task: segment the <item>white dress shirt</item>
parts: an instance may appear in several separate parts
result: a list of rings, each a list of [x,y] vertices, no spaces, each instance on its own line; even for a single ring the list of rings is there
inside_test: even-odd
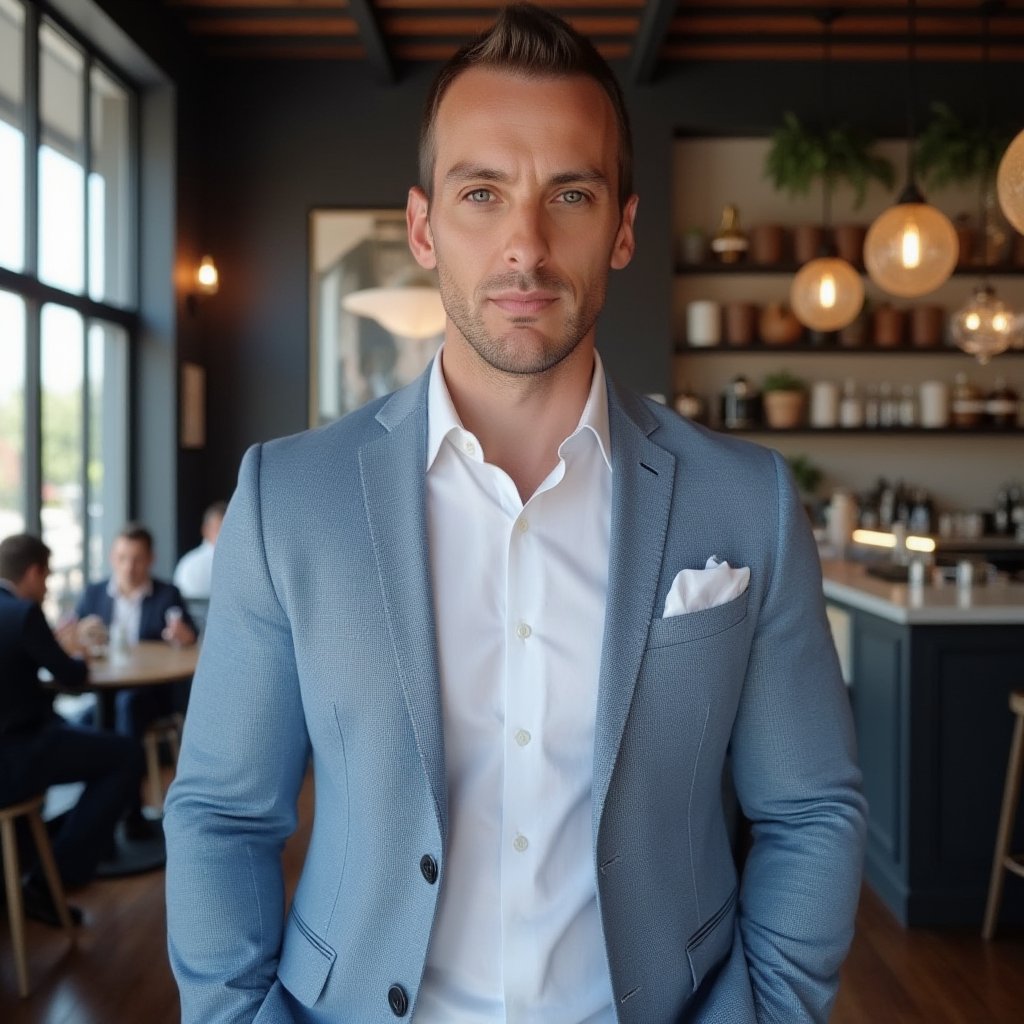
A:
[[[113,610],[109,631],[113,638],[116,629],[123,629],[125,642],[133,646],[139,644],[142,604],[144,599],[152,594],[153,588],[151,580],[126,596],[120,592],[114,579],[112,577],[107,586],[107,592],[113,599]]]
[[[449,832],[443,883],[414,1024],[613,1024],[616,1018],[598,905],[591,833],[594,728],[607,587],[612,487],[607,399],[602,363],[596,356],[590,394],[576,430],[558,447],[559,462],[524,505],[511,478],[487,459],[478,439],[461,425],[445,384],[439,356],[433,364],[428,395],[427,505],[449,799]]]
[[[185,598],[207,599],[210,597],[213,558],[215,545],[205,540],[199,546],[189,551],[181,557],[174,572],[173,581]]]

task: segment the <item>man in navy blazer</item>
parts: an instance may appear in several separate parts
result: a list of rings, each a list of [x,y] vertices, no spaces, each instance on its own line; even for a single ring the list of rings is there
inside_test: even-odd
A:
[[[558,18],[521,4],[443,68],[429,98],[421,138],[421,185],[408,194],[409,246],[422,267],[437,268],[447,317],[442,353],[418,382],[329,426],[249,450],[215,552],[213,597],[177,774],[166,806],[168,938],[185,1024],[377,1024],[410,1017],[417,1024],[628,1024],[825,1022],[852,936],[865,827],[849,709],[824,611],[819,563],[807,519],[779,454],[704,430],[606,380],[593,338],[609,270],[627,266],[634,248],[629,129],[620,90],[597,52]],[[296,894],[287,907],[280,860],[310,760],[315,780],[314,828]],[[721,800],[727,757],[753,842],[739,878]]]
[[[41,667],[49,671],[58,687],[73,691],[81,690],[89,674],[85,660],[64,650],[46,622],[41,606],[46,592],[50,551],[40,539],[23,533],[0,541],[0,806],[42,793],[52,785],[84,781],[85,787],[73,810],[64,818],[54,841],[54,854],[62,879],[67,886],[79,886],[90,880],[100,859],[111,848],[114,825],[139,786],[144,763],[139,745],[125,738],[68,723],[53,711],[54,690],[43,686],[38,674]],[[59,923],[48,889],[34,867],[25,881],[25,907],[28,914],[54,926]],[[77,650],[73,635],[61,634],[71,651]]]
[[[113,541],[110,556],[112,575],[107,579],[89,585],[78,601],[75,611],[79,621],[79,633],[86,636],[100,623],[114,643],[118,631],[123,631],[125,642],[132,644],[147,640],[162,640],[187,646],[196,642],[196,629],[177,586],[152,577],[151,570],[155,555],[152,534],[139,523],[127,523]],[[122,689],[114,697],[114,727],[118,733],[140,740],[151,722],[174,711],[174,690],[172,684]]]

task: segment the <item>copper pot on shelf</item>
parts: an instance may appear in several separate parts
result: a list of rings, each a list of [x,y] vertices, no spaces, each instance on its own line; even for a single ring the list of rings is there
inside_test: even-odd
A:
[[[824,230],[821,225],[813,224],[801,224],[793,228],[793,251],[795,262],[802,265],[815,259],[821,255],[824,239]]]
[[[872,320],[872,335],[875,346],[881,348],[894,348],[903,345],[906,320],[906,315],[904,311],[888,304],[883,304],[875,309]]]
[[[914,306],[910,314],[910,338],[912,346],[916,348],[937,348],[942,344],[945,312],[941,306],[930,304]]]
[[[780,224],[760,224],[752,227],[749,232],[749,238],[750,242],[749,253],[750,258],[753,263],[764,266],[775,266],[784,262],[786,254],[786,231]]]
[[[791,309],[778,301],[764,305],[759,317],[759,329],[762,341],[767,345],[782,346],[796,344],[803,336],[804,328]]]
[[[759,311],[758,306],[750,302],[738,301],[727,303],[724,308],[724,336],[727,344],[737,346],[748,346],[753,344],[757,341]]]

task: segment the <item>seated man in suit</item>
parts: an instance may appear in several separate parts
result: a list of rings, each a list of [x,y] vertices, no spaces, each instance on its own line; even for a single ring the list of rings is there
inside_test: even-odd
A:
[[[10,804],[39,793],[56,783],[85,782],[85,790],[62,824],[54,840],[54,854],[63,882],[70,887],[83,885],[92,878],[97,864],[111,844],[115,822],[138,790],[143,768],[140,745],[126,738],[67,723],[53,710],[54,691],[43,686],[38,677],[39,668],[47,669],[61,688],[80,690],[89,673],[84,659],[67,654],[49,627],[40,606],[46,594],[50,549],[33,535],[13,535],[0,542],[0,804]],[[25,878],[25,913],[56,927],[59,923],[47,887],[34,867]],[[71,651],[78,650],[72,630],[64,630],[60,638]]]
[[[92,634],[100,625],[108,631],[112,640],[119,635],[129,646],[144,640],[161,640],[187,646],[196,642],[196,630],[178,587],[150,576],[154,555],[153,538],[148,529],[138,523],[128,523],[113,542],[110,558],[112,574],[109,579],[89,585],[76,606],[80,636]],[[173,686],[169,684],[121,690],[116,694],[114,720],[117,733],[141,740],[149,723],[174,711]]]

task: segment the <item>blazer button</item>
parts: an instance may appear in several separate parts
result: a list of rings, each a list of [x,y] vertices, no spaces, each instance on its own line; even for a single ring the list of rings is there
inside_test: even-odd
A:
[[[400,985],[394,984],[388,989],[388,1002],[391,1010],[396,1017],[402,1017],[408,1012],[408,999],[405,991]]]
[[[425,880],[432,886],[436,881],[438,876],[438,867],[434,858],[430,854],[425,854],[420,861],[420,870]]]

